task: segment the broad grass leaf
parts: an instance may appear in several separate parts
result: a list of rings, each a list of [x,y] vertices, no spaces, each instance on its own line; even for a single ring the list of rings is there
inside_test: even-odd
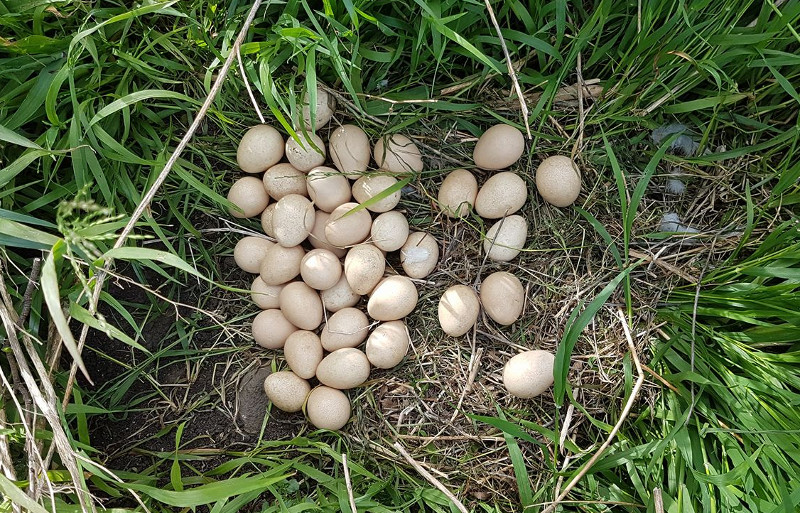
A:
[[[137,261],[138,260],[144,260],[162,263],[177,268],[201,279],[207,281],[212,281],[178,256],[168,252],[148,248],[130,247],[111,248],[104,255],[105,258]]]
[[[7,128],[4,125],[0,124],[0,141],[5,141],[5,142],[33,149],[42,149],[41,146],[25,137],[20,135],[14,131]]]
[[[142,493],[166,505],[182,508],[192,508],[213,503],[234,496],[255,491],[261,491],[266,490],[268,486],[279,483],[289,478],[292,474],[275,475],[264,474],[257,476],[246,476],[227,479],[199,486],[181,491],[172,491],[141,484],[131,483],[125,483],[120,485]]]
[[[46,509],[33,500],[25,493],[4,475],[0,472],[0,490],[4,496],[11,500],[12,503],[22,507],[30,513],[49,513]]]

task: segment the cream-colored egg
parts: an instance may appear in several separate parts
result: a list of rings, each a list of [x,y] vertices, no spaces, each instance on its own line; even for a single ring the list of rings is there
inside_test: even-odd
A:
[[[286,248],[278,244],[275,244],[268,249],[264,258],[261,263],[260,272],[260,276],[266,285],[280,285],[286,283],[300,274],[300,264],[305,254],[304,250],[301,246],[297,246],[290,248]]]
[[[266,207],[262,213],[260,218],[262,229],[266,235],[274,238],[275,236],[274,227],[272,221],[273,216],[276,205],[276,203],[272,203]]]
[[[403,175],[413,172],[421,172],[423,168],[423,164],[420,151],[414,142],[407,136],[400,134],[382,136],[375,144],[373,150],[373,157],[379,168],[392,173]]]
[[[369,378],[370,365],[366,356],[361,350],[354,348],[342,348],[334,351],[327,355],[320,363],[317,368],[316,375],[317,379],[324,385],[341,390],[353,388],[361,385]]]
[[[301,378],[306,379],[310,379],[315,376],[317,367],[323,358],[323,349],[318,335],[311,331],[303,330],[298,330],[289,335],[285,342],[283,349],[286,362],[292,371]]]
[[[323,317],[323,306],[318,292],[302,282],[293,282],[285,285],[279,296],[280,309],[287,320],[299,328],[305,330],[314,330],[321,324]]]
[[[279,309],[269,309],[261,311],[253,320],[252,325],[252,335],[255,342],[260,346],[269,349],[279,349],[283,347],[288,336],[297,330],[297,327],[287,320]]]
[[[326,152],[325,146],[323,140],[317,135],[313,133],[305,133],[296,131],[297,139],[291,137],[287,140],[285,149],[287,159],[291,165],[300,171],[307,172],[316,167],[321,165],[325,162]]]
[[[368,301],[367,309],[369,316],[376,320],[383,321],[390,321],[402,319],[412,312],[418,303],[418,292],[413,282],[405,276],[390,276],[381,281],[372,292]]]
[[[506,124],[498,124],[489,128],[479,139],[474,149],[473,158],[476,166],[486,170],[497,170],[509,167],[518,161],[525,149],[524,135],[516,128]]]
[[[438,195],[438,204],[443,213],[450,217],[462,217],[466,216],[475,204],[476,199],[478,192],[478,185],[475,176],[470,172],[464,169],[457,169],[448,174],[440,187]]]
[[[489,317],[501,325],[511,325],[519,319],[523,309],[525,296],[524,287],[516,276],[508,272],[495,272],[486,277],[481,284],[480,297],[484,310]]]
[[[310,95],[304,95],[301,99],[301,115],[305,128],[311,130],[317,130],[327,124],[332,117],[335,110],[336,104],[335,98],[322,88],[318,86],[316,88],[315,114],[314,124],[312,121]]]
[[[440,299],[438,306],[438,318],[443,331],[450,336],[457,337],[465,334],[474,326],[477,320],[480,308],[480,303],[477,295],[472,288],[464,285],[456,285],[447,289]]]
[[[307,397],[311,390],[309,383],[291,371],[281,371],[270,374],[264,381],[264,390],[267,396],[274,406],[279,409],[286,412],[296,412],[301,411]]]
[[[348,250],[334,246],[328,242],[325,236],[325,227],[330,216],[330,214],[318,210],[315,214],[315,222],[308,239],[313,248],[320,249],[326,249],[334,254],[339,258],[343,258],[346,254]]]
[[[554,383],[554,367],[555,357],[552,353],[542,350],[531,350],[515,355],[505,365],[503,373],[503,383],[509,393],[520,398],[533,398],[545,392]]]
[[[579,168],[569,157],[558,155],[547,158],[541,162],[536,171],[535,180],[537,190],[544,200],[557,207],[565,207],[571,205],[578,197],[581,187],[581,174]]]
[[[351,407],[349,399],[344,393],[339,390],[324,386],[320,386],[313,389],[308,396],[306,404],[306,411],[309,422],[319,429],[325,429],[335,431],[344,427],[349,420],[351,413]]]
[[[360,127],[353,125],[343,125],[332,132],[329,137],[329,152],[331,159],[338,170],[346,174],[347,178],[354,180],[359,178],[367,169],[370,159],[370,143],[367,135]]]
[[[341,348],[356,347],[362,343],[367,337],[370,323],[366,315],[359,309],[350,307],[339,310],[330,316],[321,333],[320,338],[322,346],[325,350],[331,352]]]
[[[251,287],[251,298],[256,305],[263,310],[270,309],[279,309],[279,295],[284,285],[268,285],[263,281],[259,274],[253,281]]]
[[[350,213],[359,204],[355,203],[346,203],[336,208],[331,214],[325,226],[325,236],[328,242],[334,246],[343,247],[351,246],[362,242],[366,239],[370,232],[372,220],[368,210],[363,209]]]
[[[323,291],[320,293],[325,309],[330,312],[337,312],[344,308],[355,306],[360,301],[361,296],[353,291],[348,282],[343,272],[338,282],[332,287]]]
[[[439,250],[438,243],[432,235],[426,232],[413,232],[408,237],[405,243],[400,250],[400,260],[404,271],[410,278],[422,279],[429,275],[435,268],[438,262],[439,256]]]
[[[409,223],[405,216],[401,212],[395,211],[390,211],[378,215],[373,221],[370,234],[371,242],[382,251],[389,252],[395,251],[401,248],[407,241],[409,234]]]
[[[360,244],[351,248],[345,258],[344,267],[344,273],[350,286],[354,292],[363,295],[369,294],[381,280],[385,271],[385,258],[383,252],[372,244]]]
[[[366,354],[371,364],[376,368],[387,369],[393,368],[401,362],[407,353],[410,343],[407,327],[402,320],[381,323],[368,337],[365,349]]]
[[[353,184],[352,191],[352,195],[357,202],[363,204],[382,194],[390,188],[397,185],[398,181],[393,177],[386,175],[372,175],[370,176],[362,176]],[[401,198],[401,191],[397,190],[386,196],[373,202],[366,207],[370,211],[378,213],[388,212],[396,207]]]
[[[287,195],[292,194],[297,194],[304,196],[308,196],[305,174],[288,163],[280,163],[273,166],[266,171],[263,177],[263,185],[269,194],[273,199],[278,200]]]
[[[262,182],[258,178],[251,176],[246,176],[234,182],[227,196],[228,200],[241,210],[230,208],[229,212],[233,217],[240,218],[247,218],[256,216],[262,213],[269,203],[269,197]]]
[[[247,236],[238,241],[234,248],[233,256],[236,264],[243,270],[249,273],[259,273],[261,262],[266,254],[267,249],[275,243],[261,237]]]
[[[351,200],[351,190],[350,185],[346,177],[335,169],[323,166],[318,166],[308,172],[307,179],[307,185],[309,196],[314,202],[317,209],[330,213],[337,207]]]
[[[243,136],[237,148],[237,163],[244,172],[251,173],[261,173],[281,160],[284,153],[284,144],[282,135],[272,126],[262,124],[250,128]]]
[[[484,250],[488,255],[489,259],[496,261],[509,261],[516,257],[524,246],[527,236],[527,222],[522,216],[516,215],[512,215],[497,222],[488,230],[483,244]]]
[[[475,200],[475,211],[482,217],[489,219],[496,219],[517,213],[527,200],[527,186],[525,182],[519,175],[509,172],[501,172],[490,177],[480,189]]]
[[[315,219],[315,211],[313,205],[309,199],[303,196],[295,194],[290,194],[281,198],[277,203],[272,218],[272,223],[275,236],[279,244],[285,247],[292,247],[298,245],[306,239],[313,228]]]
[[[314,289],[322,291],[331,288],[338,282],[342,275],[342,265],[338,257],[329,250],[321,249],[313,249],[306,254],[301,262],[300,273],[303,280],[306,284]]]

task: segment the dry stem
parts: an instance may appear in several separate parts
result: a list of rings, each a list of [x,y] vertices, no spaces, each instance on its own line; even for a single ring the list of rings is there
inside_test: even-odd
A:
[[[347,461],[347,457],[345,453],[341,454],[342,459],[342,463],[345,477],[346,487],[348,494],[349,502],[352,512],[353,513],[358,513],[354,498],[348,464]]]
[[[415,470],[431,484],[444,493],[453,504],[463,513],[469,513],[466,508],[445,486],[426,470],[415,460],[411,456],[403,447],[399,442],[395,442],[393,446]]]

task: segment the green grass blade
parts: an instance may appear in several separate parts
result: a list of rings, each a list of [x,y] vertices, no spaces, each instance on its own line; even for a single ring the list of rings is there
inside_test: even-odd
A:
[[[42,149],[41,146],[23,136],[20,135],[14,131],[7,128],[4,125],[0,124],[0,141],[5,141],[5,142],[33,149]]]
[[[180,491],[165,490],[151,486],[133,483],[128,483],[121,485],[134,490],[140,492],[166,505],[183,508],[192,508],[217,502],[235,496],[257,490],[263,491],[269,486],[279,483],[289,478],[292,474],[274,475],[274,471],[256,476],[247,476],[227,479]]]

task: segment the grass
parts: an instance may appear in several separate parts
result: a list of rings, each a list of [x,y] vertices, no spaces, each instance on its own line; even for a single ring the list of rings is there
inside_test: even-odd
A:
[[[523,127],[496,33],[482,2],[271,2],[262,7],[241,51],[246,75],[267,118],[290,133],[301,92],[318,82],[332,86],[339,99],[339,121],[355,121],[373,138],[396,130],[416,135],[430,166],[412,181],[401,204],[414,226],[432,231],[443,244],[443,264],[421,292],[421,307],[411,322],[416,352],[396,375],[384,374],[354,395],[355,419],[343,434],[312,432],[274,411],[257,438],[203,432],[204,419],[234,419],[236,386],[255,360],[279,366],[248,346],[248,282],[226,259],[241,232],[260,230],[257,221],[232,223],[224,196],[235,175],[235,142],[256,119],[238,72],[232,71],[208,116],[125,247],[112,251],[113,242],[187,128],[223,62],[249,6],[239,2],[147,2],[130,9],[117,3],[0,1],[0,20],[0,234],[4,323],[9,340],[4,349],[0,442],[9,448],[0,481],[4,512],[15,503],[32,511],[77,511],[91,503],[124,510],[349,511],[340,454],[348,454],[356,504],[363,511],[453,511],[447,499],[390,451],[398,439],[474,511],[540,511],[598,450],[628,400],[636,374],[615,311],[621,307],[633,329],[637,350],[652,373],[617,438],[568,497],[564,511],[656,511],[659,495],[666,511],[794,511],[800,502],[793,480],[800,472],[797,353],[798,327],[798,109],[800,5],[794,2],[677,1],[626,3],[598,0],[586,3],[509,1],[492,5],[531,111],[532,149],[517,166],[532,188],[531,171],[543,155],[572,152],[584,171],[584,190],[574,211],[548,208],[532,195],[523,213],[534,229],[514,270],[529,289],[525,318],[507,331],[481,321],[478,334],[458,340],[442,339],[435,323],[435,300],[449,283],[473,283],[486,271],[475,249],[487,227],[476,217],[456,225],[431,209],[444,171],[470,163],[472,143],[486,126],[499,120]],[[555,400],[513,401],[501,394],[497,375],[507,357],[525,346],[559,350]],[[670,121],[684,123],[701,148],[695,156],[677,156],[650,142],[650,130]],[[95,313],[88,304],[98,267],[112,256],[119,263]],[[703,233],[689,238],[657,232],[660,216],[671,209]],[[601,94],[580,104],[563,86],[595,79]],[[94,386],[80,376],[63,408],[71,362],[86,362]],[[664,193],[664,180],[677,170],[689,188],[681,199]],[[43,264],[38,287],[25,294],[36,258]],[[84,323],[94,328],[85,349],[73,340]],[[35,382],[14,386],[27,367]],[[127,426],[130,430],[112,437],[104,426]],[[477,366],[477,377],[468,394],[463,385]]]

